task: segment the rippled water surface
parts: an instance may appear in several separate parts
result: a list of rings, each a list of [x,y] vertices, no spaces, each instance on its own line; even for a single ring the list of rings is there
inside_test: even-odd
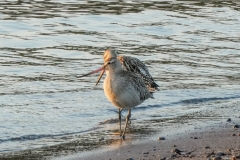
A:
[[[0,137],[0,155],[28,149],[57,145],[73,141],[92,132],[97,132],[112,135],[112,131],[118,129],[118,124],[109,125],[106,121],[117,118],[117,109],[105,98],[102,88],[102,81],[98,87],[94,87],[98,75],[81,78],[77,76],[97,68],[103,63],[102,55],[104,51],[110,47],[117,49],[120,54],[137,57],[149,67],[150,72],[160,86],[160,91],[154,94],[155,99],[148,100],[132,111],[133,124],[141,126],[146,120],[161,118],[176,117],[186,113],[209,108],[227,107],[240,102],[240,2],[233,1],[145,1],[124,0],[94,1],[60,0],[1,0],[0,5]]]

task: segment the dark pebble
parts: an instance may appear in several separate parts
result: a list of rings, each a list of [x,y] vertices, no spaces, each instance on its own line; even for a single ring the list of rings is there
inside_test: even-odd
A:
[[[143,152],[143,154],[149,154],[149,152]]]
[[[165,140],[165,137],[159,137],[158,140]]]
[[[166,160],[166,157],[162,157],[164,158],[160,158],[160,160]]]
[[[234,125],[233,128],[240,128],[240,126],[238,125]]]
[[[205,147],[203,148],[205,149],[209,149],[211,147],[207,146]]]
[[[129,159],[125,159],[128,160],[135,160],[132,158],[127,158]]]
[[[236,134],[232,134],[232,136],[236,136]]]
[[[194,137],[193,139],[198,139],[198,137]]]
[[[173,145],[173,147],[176,147],[176,145]]]
[[[176,148],[172,150],[172,154],[173,153],[181,154],[182,151]]]
[[[219,152],[214,155],[217,157],[224,156],[226,154],[222,152]]]
[[[227,122],[231,122],[231,118],[229,118],[228,117]]]

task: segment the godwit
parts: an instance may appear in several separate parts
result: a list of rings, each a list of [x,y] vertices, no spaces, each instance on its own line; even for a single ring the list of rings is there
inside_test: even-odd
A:
[[[100,68],[87,74],[81,76],[81,77],[89,75],[98,72],[102,70],[102,72],[96,84],[97,85],[105,71],[107,76],[104,81],[104,85],[103,86],[105,94],[109,101],[116,106],[119,110],[119,116],[120,136],[125,140],[125,134],[127,126],[131,113],[131,108],[132,108],[140,104],[144,101],[152,96],[152,90],[157,89],[158,85],[154,81],[149,73],[147,68],[141,61],[137,59],[132,57],[122,56],[117,57],[116,51],[109,49],[104,52],[104,65]],[[121,113],[122,109],[128,109],[128,114],[126,118],[126,121],[123,133],[122,134],[121,127]]]

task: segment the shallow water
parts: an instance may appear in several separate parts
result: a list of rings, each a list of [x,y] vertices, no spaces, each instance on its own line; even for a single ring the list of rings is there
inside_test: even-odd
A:
[[[236,1],[151,1],[147,2],[131,1],[111,1],[43,0],[26,1],[2,0],[0,4],[0,125],[0,155],[23,150],[66,143],[76,140],[76,136],[80,136],[93,132],[113,130],[118,129],[118,124],[108,125],[104,121],[117,118],[117,109],[105,98],[102,88],[102,80],[99,86],[94,87],[98,75],[78,79],[79,75],[86,73],[102,65],[102,53],[109,47],[116,48],[120,54],[134,56],[143,61],[149,68],[150,72],[160,86],[160,91],[154,95],[155,99],[149,99],[132,111],[133,124],[140,125],[146,120],[173,117],[200,110],[238,105],[240,101],[240,9],[240,2]]]

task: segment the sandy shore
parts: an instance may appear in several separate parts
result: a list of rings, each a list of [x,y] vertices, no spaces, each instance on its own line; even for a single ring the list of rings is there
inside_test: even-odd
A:
[[[157,134],[151,137],[147,140],[139,141],[132,141],[128,139],[124,142],[119,140],[113,144],[106,147],[102,149],[81,153],[60,158],[60,159],[69,160],[87,159],[92,160],[100,159],[105,160],[133,160],[137,159],[152,160],[152,159],[163,160],[177,159],[186,160],[190,159],[199,160],[204,160],[209,159],[214,160],[218,160],[222,159],[227,160],[234,160],[240,159],[240,117],[233,117],[229,122],[227,118],[219,121],[209,121],[209,123],[199,123],[189,124],[181,129],[176,130],[170,128],[160,134]],[[166,140],[159,140],[159,137],[164,137]],[[178,128],[182,128],[181,126]]]

